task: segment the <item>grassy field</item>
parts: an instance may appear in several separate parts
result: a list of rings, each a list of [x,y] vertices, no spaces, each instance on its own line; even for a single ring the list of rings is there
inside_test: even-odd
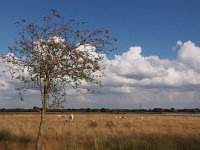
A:
[[[200,150],[200,116],[173,116],[151,115],[143,115],[127,114],[128,119],[115,119],[116,114],[84,113],[82,114],[78,113],[74,115],[76,120],[72,123],[66,122],[66,118],[58,118],[56,114],[48,114],[45,129],[45,137],[43,145],[43,150]],[[36,138],[39,121],[39,114],[0,114],[0,150],[33,150]]]

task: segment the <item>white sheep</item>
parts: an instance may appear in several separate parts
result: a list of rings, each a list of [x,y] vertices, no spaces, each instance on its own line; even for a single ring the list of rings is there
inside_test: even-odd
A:
[[[121,116],[115,116],[115,119],[127,119],[127,116],[125,115]]]
[[[74,120],[74,115],[72,113],[69,117],[69,122],[73,122]]]
[[[123,116],[122,117],[122,118],[127,119],[127,116],[125,115]]]
[[[56,115],[59,117],[68,117],[65,115]]]
[[[116,119],[121,119],[123,117],[119,116],[115,116]]]

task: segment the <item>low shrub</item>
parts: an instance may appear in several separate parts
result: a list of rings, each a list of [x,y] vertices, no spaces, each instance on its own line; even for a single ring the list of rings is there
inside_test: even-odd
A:
[[[116,126],[112,121],[107,121],[105,125],[105,127],[109,127],[109,128],[113,127],[117,127]]]
[[[94,121],[90,120],[89,120],[88,125],[89,126],[87,127],[94,128],[98,126],[98,123]]]

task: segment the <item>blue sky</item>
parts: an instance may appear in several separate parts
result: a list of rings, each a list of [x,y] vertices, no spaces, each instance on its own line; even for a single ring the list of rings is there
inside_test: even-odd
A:
[[[115,54],[120,54],[132,46],[138,45],[142,46],[143,51],[142,52],[145,56],[152,55],[157,55],[162,58],[174,59],[176,57],[176,53],[172,49],[178,40],[185,41],[190,40],[200,45],[200,16],[199,18],[200,10],[199,8],[200,2],[199,0],[166,0],[168,1],[160,0],[154,0],[150,1],[146,0],[124,0],[126,1],[118,0],[67,0],[54,1],[44,0],[31,0],[33,1],[21,0],[16,1],[10,0],[0,0],[1,3],[0,8],[0,16],[1,24],[0,33],[1,37],[0,51],[6,51],[8,46],[12,44],[13,40],[17,37],[17,29],[13,23],[22,19],[20,18],[25,18],[29,20],[38,22],[42,16],[46,15],[51,8],[54,8],[60,11],[65,17],[70,19],[73,18],[88,22],[88,26],[92,28],[102,28],[100,27],[108,28],[112,31],[112,35],[119,39],[115,46],[119,49]]]
[[[102,0],[31,0],[20,0],[16,1],[12,0],[0,0],[0,53],[6,53],[9,45],[11,45],[17,36],[17,29],[14,23],[24,18],[31,21],[39,22],[43,16],[47,14],[51,8],[57,9],[66,19],[77,19],[81,21],[86,21],[88,27],[93,29],[102,28],[110,29],[112,35],[119,40],[113,45],[119,49],[104,60],[108,66],[105,72],[105,76],[102,80],[104,85],[100,88],[94,87],[97,92],[93,95],[80,95],[69,89],[68,90],[68,102],[65,107],[76,108],[86,107],[95,108],[139,108],[140,104],[145,108],[151,108],[158,107],[169,108],[173,107],[178,108],[191,108],[200,107],[200,49],[200,0]],[[22,107],[29,108],[41,105],[38,91],[31,90],[25,94],[25,101],[21,102],[18,94],[14,89],[20,84],[16,81],[11,81],[8,74],[0,75],[0,107]],[[0,59],[0,73],[4,68]],[[91,85],[84,85],[89,87]]]

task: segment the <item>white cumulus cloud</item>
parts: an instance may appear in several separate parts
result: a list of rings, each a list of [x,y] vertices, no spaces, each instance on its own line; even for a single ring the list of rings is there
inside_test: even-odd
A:
[[[71,89],[67,89],[68,100],[67,107],[101,107],[118,108],[122,107],[133,108],[141,103],[145,107],[149,108],[150,107],[200,107],[200,103],[199,98],[200,94],[200,47],[195,45],[193,42],[189,41],[184,43],[180,41],[177,41],[177,48],[179,48],[176,60],[161,59],[157,56],[150,56],[146,57],[142,56],[142,48],[138,46],[132,47],[121,55],[116,55],[113,59],[109,59],[104,55],[104,60],[100,63],[105,64],[106,68],[104,71],[105,75],[102,79],[103,87],[91,87],[96,89],[96,94],[90,95],[80,95]],[[8,80],[6,73],[0,77],[0,98],[14,102],[18,107],[16,99],[17,95],[13,90],[15,88],[20,85],[17,82]],[[30,91],[26,96],[28,100],[34,99],[34,95],[39,98],[38,93],[34,91]],[[38,105],[40,100],[36,101],[38,102],[28,104],[27,102],[25,106]],[[84,87],[90,87],[91,85],[84,83]],[[0,69],[1,71],[3,69],[1,64]],[[28,96],[29,93],[32,97]],[[0,103],[4,103],[1,100]],[[5,94],[5,89],[7,90]]]
[[[198,72],[200,72],[200,47],[196,46],[195,44],[190,41],[183,43],[178,53],[178,61],[179,61]]]

